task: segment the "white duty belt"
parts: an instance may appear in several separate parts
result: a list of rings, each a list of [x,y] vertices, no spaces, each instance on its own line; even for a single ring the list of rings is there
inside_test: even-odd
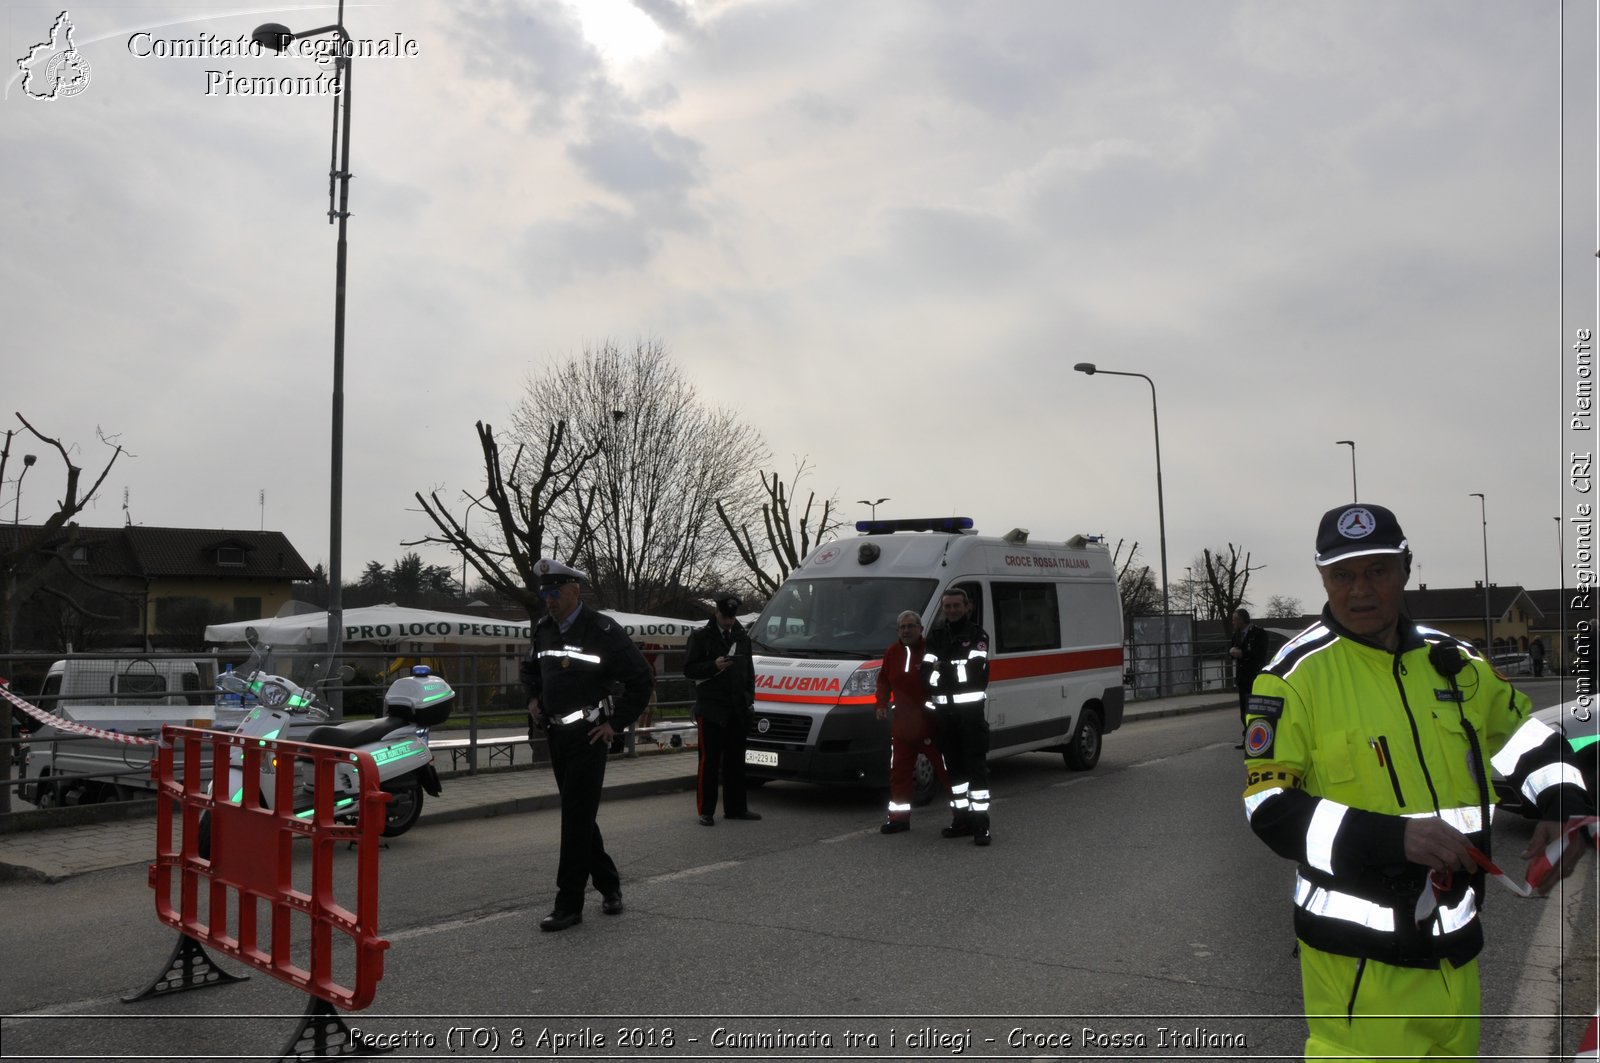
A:
[[[598,722],[604,714],[602,709],[598,706],[594,706],[576,710],[563,716],[553,718],[557,725],[570,725],[585,721],[593,723]]]

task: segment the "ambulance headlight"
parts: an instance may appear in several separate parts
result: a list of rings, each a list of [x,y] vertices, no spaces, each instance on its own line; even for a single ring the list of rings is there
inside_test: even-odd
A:
[[[881,664],[874,663],[860,667],[844,683],[840,695],[841,699],[855,697],[874,696],[876,692],[877,679]]]

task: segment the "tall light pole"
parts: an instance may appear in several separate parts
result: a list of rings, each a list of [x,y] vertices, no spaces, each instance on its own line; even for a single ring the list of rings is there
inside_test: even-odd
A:
[[[27,472],[37,461],[36,455],[30,454],[23,454],[23,468],[17,479],[15,496],[13,526],[19,525],[20,511],[20,498],[23,480]]]
[[[350,169],[349,163],[353,49],[349,47],[351,39],[343,24],[343,0],[340,1],[336,23],[295,34],[282,24],[269,23],[258,26],[251,38],[260,47],[279,53],[286,51],[295,40],[332,33],[341,42],[335,60],[338,90],[334,96],[334,134],[330,157],[328,218],[331,225],[337,222],[337,234],[331,415],[330,540],[328,619],[328,651],[330,660],[336,659],[342,644],[342,481],[344,409],[344,340],[346,311],[347,233]],[[342,691],[336,687],[331,691],[336,708],[342,708]]]
[[[1356,443],[1352,440],[1338,440],[1335,445],[1348,445],[1350,449],[1351,470],[1352,478],[1352,503],[1358,501],[1356,473]]]
[[[1158,498],[1158,519],[1162,576],[1163,634],[1159,657],[1158,694],[1165,694],[1168,687],[1167,662],[1170,640],[1170,617],[1166,538],[1164,516],[1164,495],[1161,467],[1158,412],[1155,386],[1151,378],[1141,373],[1100,370],[1093,362],[1081,362],[1074,365],[1074,370],[1091,376],[1097,373],[1141,378],[1146,381],[1151,391],[1155,446],[1156,479]]]
[[[864,500],[857,500],[858,504],[867,505],[870,511],[870,519],[875,520],[875,511],[877,506],[891,500],[890,498],[880,498],[875,501]]]
[[[1546,656],[1551,664],[1552,674],[1556,673],[1557,662],[1556,652],[1560,652],[1560,661],[1565,664],[1566,652],[1566,639],[1565,616],[1566,604],[1564,541],[1564,529],[1561,516],[1557,515],[1553,517],[1557,529],[1559,594],[1558,601],[1558,644],[1548,648]],[[1565,686],[1560,697],[1565,700]]]
[[[462,538],[467,539],[467,531],[470,520],[470,514],[474,508],[484,507],[483,499],[474,499],[463,490],[462,495],[469,500],[469,504],[464,514],[462,525]],[[462,579],[463,599],[465,600],[468,594],[468,560],[465,546],[461,548],[463,573]]]
[[[1483,532],[1484,578],[1483,583],[1484,601],[1485,645],[1485,660],[1491,659],[1493,655],[1492,636],[1492,628],[1490,616],[1490,588],[1487,543],[1486,502],[1484,493],[1469,493],[1469,497],[1479,498]]]

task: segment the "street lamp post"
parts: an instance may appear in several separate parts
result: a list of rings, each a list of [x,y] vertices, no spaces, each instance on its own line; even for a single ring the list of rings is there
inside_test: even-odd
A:
[[[466,540],[471,511],[484,505],[483,499],[474,499],[463,490],[463,496],[469,500],[469,504],[465,511],[462,523],[462,537]],[[464,544],[461,550],[463,573],[462,579],[463,601],[468,597],[468,557]]]
[[[37,461],[36,455],[30,454],[23,454],[23,468],[17,479],[14,506],[13,526],[18,526],[20,517],[20,498],[23,480],[27,472]]]
[[[887,498],[880,498],[875,501],[864,500],[857,500],[858,504],[867,505],[870,511],[870,519],[875,520],[875,511],[878,506],[892,499]]]
[[[1162,576],[1163,634],[1158,661],[1158,693],[1164,695],[1168,687],[1167,662],[1170,640],[1170,618],[1167,553],[1164,513],[1164,492],[1162,480],[1159,432],[1159,422],[1155,384],[1151,378],[1141,373],[1101,370],[1092,362],[1081,362],[1074,365],[1074,370],[1091,376],[1097,373],[1134,377],[1145,380],[1151,389],[1155,448],[1156,475],[1158,499],[1158,520]]]
[[[1557,515],[1553,517],[1556,526],[1558,549],[1558,577],[1560,589],[1558,599],[1558,644],[1548,648],[1546,657],[1550,661],[1553,675],[1558,663],[1556,653],[1560,651],[1560,661],[1564,663],[1566,655],[1566,636],[1565,619],[1566,599],[1564,545],[1564,531],[1561,517]],[[1563,689],[1563,700],[1566,693]]]
[[[344,345],[346,310],[347,230],[349,196],[352,63],[351,39],[343,24],[343,0],[340,1],[336,23],[295,34],[282,24],[268,23],[257,27],[251,39],[262,48],[281,54],[296,40],[333,33],[341,43],[335,62],[338,84],[334,99],[334,137],[330,157],[328,218],[331,225],[337,223],[337,239],[333,354],[333,381],[331,407],[330,540],[328,616],[328,651],[330,660],[336,659],[342,643],[342,485],[344,402]],[[336,687],[331,691],[336,708],[342,708],[342,691]]]
[[[1484,493],[1469,493],[1469,497],[1479,498],[1483,532],[1484,578],[1483,582],[1484,602],[1485,644],[1485,660],[1493,659],[1492,628],[1490,615],[1490,589],[1487,542],[1486,503]]]
[[[1352,440],[1338,440],[1335,445],[1346,445],[1350,447],[1351,472],[1352,476],[1352,503],[1358,501],[1356,473],[1356,443]]]

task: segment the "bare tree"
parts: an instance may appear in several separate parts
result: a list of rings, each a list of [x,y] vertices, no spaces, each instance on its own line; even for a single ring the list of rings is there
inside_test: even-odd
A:
[[[716,515],[719,501],[737,524],[749,519],[758,505],[750,477],[767,459],[766,447],[758,432],[728,409],[708,407],[659,340],[641,340],[629,351],[608,342],[528,380],[526,392],[513,415],[515,434],[526,441],[546,435],[557,416],[564,417],[577,451],[593,457],[575,473],[575,488],[551,500],[549,523],[570,555],[578,557],[605,601],[613,607],[649,612],[709,580],[736,558],[730,535]]]
[[[557,420],[546,427],[539,450],[526,443],[512,443],[509,465],[492,427],[480,421],[476,425],[484,465],[485,485],[481,497],[469,498],[472,505],[485,507],[495,519],[490,530],[468,534],[465,513],[459,522],[436,491],[414,494],[441,534],[401,543],[410,546],[425,542],[442,543],[461,553],[493,591],[521,605],[535,621],[545,612],[537,593],[536,563],[545,553],[546,532],[554,508],[570,497],[584,495],[574,506],[580,517],[592,508],[595,492],[580,479],[597,452],[576,447],[566,420]],[[569,540],[567,558],[570,562],[587,542],[587,534]]]
[[[809,463],[801,458],[790,481],[785,484],[776,471],[759,473],[765,497],[759,508],[766,543],[759,546],[750,534],[748,523],[735,523],[722,499],[716,503],[717,513],[757,591],[764,596],[770,597],[794,568],[798,567],[814,543],[820,543],[839,528],[841,523],[834,513],[836,495],[825,499],[813,525],[812,520],[817,499],[815,491],[810,492],[797,520],[790,501],[792,492],[809,472]],[[776,570],[776,575],[768,569],[769,562]]]
[[[1268,601],[1265,615],[1269,618],[1283,619],[1296,618],[1304,615],[1302,600],[1296,596],[1280,595],[1271,595]]]
[[[72,461],[70,450],[57,439],[42,434],[19,412],[14,415],[24,428],[7,430],[0,451],[0,482],[4,482],[11,461],[13,439],[19,434],[28,434],[57,453],[65,471],[64,485],[53,512],[43,523],[22,528],[19,524],[0,556],[0,621],[3,625],[6,652],[15,651],[15,617],[17,602],[27,600],[50,581],[53,569],[67,568],[62,554],[75,541],[77,526],[68,524],[96,495],[117,459],[125,452],[121,444],[97,431],[98,438],[112,451],[100,473],[85,490],[82,484],[82,469]],[[12,757],[0,753],[0,814],[11,810],[11,790],[7,784],[11,776]],[[0,750],[10,751],[13,717],[9,707],[0,714]],[[24,473],[30,463],[25,458]]]
[[[42,523],[20,528],[0,555],[0,602],[7,653],[15,650],[15,605],[31,597],[48,582],[57,567],[64,567],[63,553],[76,541],[77,527],[68,524],[96,495],[116,461],[126,450],[121,444],[97,431],[98,439],[111,449],[111,454],[96,478],[85,490],[82,484],[83,469],[72,461],[70,449],[57,439],[40,433],[21,413],[15,413],[23,430],[6,430],[4,443],[0,450],[0,481],[4,480],[11,461],[14,437],[20,434],[30,435],[56,452],[65,470],[63,492],[50,516]]]
[[[1251,566],[1249,553],[1229,542],[1225,552],[1206,547],[1196,559],[1193,567],[1196,574],[1199,611],[1207,619],[1229,619],[1235,610],[1248,605],[1247,587],[1251,573],[1260,570],[1267,566]]]
[[[1119,540],[1113,552],[1113,562],[1125,625],[1130,625],[1133,617],[1159,615],[1160,589],[1148,565],[1138,565],[1139,542],[1127,544],[1125,540]],[[1128,552],[1123,553],[1125,544]]]

